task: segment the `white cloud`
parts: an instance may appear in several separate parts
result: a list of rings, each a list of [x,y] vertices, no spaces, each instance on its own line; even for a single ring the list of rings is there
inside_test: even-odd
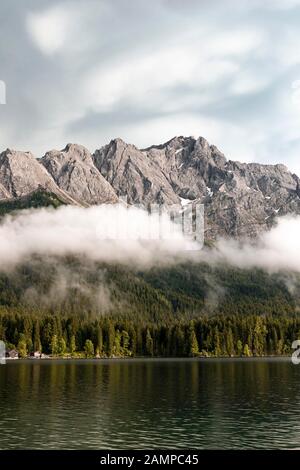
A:
[[[175,48],[177,49],[160,51],[149,56],[137,57],[132,60],[129,58],[120,63],[111,64],[105,68],[101,66],[88,75],[84,84],[86,102],[92,109],[108,111],[123,100],[130,100],[131,104],[148,107],[159,106],[158,100],[151,100],[151,95],[158,94],[160,105],[164,106],[164,99],[160,102],[160,91],[179,86],[204,86],[223,79],[227,76],[232,76],[237,70],[237,65],[229,61],[222,60],[204,61],[199,51],[198,56],[188,48]]]
[[[300,6],[300,0],[259,0],[229,0],[229,4],[237,9],[241,11],[256,10],[260,11],[265,10],[275,11],[286,10],[291,10],[295,8]]]
[[[87,75],[84,81],[85,101],[95,110],[109,111],[120,102],[130,100],[131,104],[140,105],[147,107],[160,106],[162,110],[170,108],[170,104],[161,96],[169,89],[177,86],[196,87],[206,87],[208,96],[211,87],[229,78],[234,79],[240,68],[239,59],[256,50],[262,40],[262,35],[254,31],[242,31],[213,33],[207,42],[207,38],[211,33],[204,28],[204,30],[178,34],[157,50],[143,50],[133,53],[129,51],[122,57],[104,64],[95,66]],[[171,105],[171,109],[177,108],[175,100]],[[177,102],[181,101],[180,95]],[[153,99],[157,93],[157,99]]]
[[[300,272],[300,216],[294,217],[284,217],[278,220],[278,226],[263,234],[257,244],[246,243],[242,245],[235,241],[221,240],[218,243],[215,251],[208,255],[213,260],[224,261],[229,264],[243,268],[258,267],[272,271],[289,270]]]
[[[286,10],[295,8],[300,6],[300,0],[284,0],[286,1],[278,0],[266,0],[266,6],[272,9]]]
[[[212,35],[204,46],[209,56],[235,56],[237,57],[242,56],[244,59],[244,55],[255,52],[259,54],[259,48],[264,40],[264,32],[259,28],[243,30],[239,28],[232,31],[214,31]],[[211,30],[206,33],[211,34]]]
[[[234,78],[230,90],[234,94],[239,95],[256,93],[262,90],[267,87],[270,81],[267,77],[260,77],[258,73],[248,72],[241,71],[243,72],[239,73]]]
[[[300,216],[279,218],[277,226],[261,235],[255,244],[248,242],[242,244],[234,240],[219,240],[213,249],[201,250],[201,246],[185,238],[178,226],[174,228],[174,224],[165,218],[158,231],[158,219],[153,213],[150,217],[144,210],[133,208],[129,209],[118,205],[113,206],[95,206],[88,208],[70,207],[62,207],[55,210],[47,208],[26,211],[15,216],[6,216],[0,225],[0,265],[2,270],[9,269],[19,263],[27,260],[34,255],[47,256],[63,256],[67,255],[84,256],[87,261],[117,262],[147,267],[163,263],[172,263],[189,259],[193,249],[193,261],[206,261],[212,263],[225,263],[242,268],[258,267],[274,272],[282,270],[291,270],[300,273]],[[156,237],[160,232],[160,238]]]
[[[45,54],[50,55],[61,50],[65,43],[71,23],[71,19],[68,15],[68,13],[65,9],[58,7],[53,8],[42,12],[29,13],[27,17],[27,25],[28,31],[35,45]]]
[[[0,263],[1,269],[9,268],[29,258],[34,254],[44,256],[82,255],[87,259],[93,261],[118,262],[146,265],[152,265],[161,262],[171,262],[188,254],[186,250],[195,249],[198,245],[184,237],[179,226],[174,223],[165,215],[159,224],[158,217],[154,214],[150,215],[142,209],[133,208],[127,209],[120,205],[107,206],[103,205],[83,208],[69,206],[56,209],[41,209],[25,211],[16,216],[5,216],[0,225]]]

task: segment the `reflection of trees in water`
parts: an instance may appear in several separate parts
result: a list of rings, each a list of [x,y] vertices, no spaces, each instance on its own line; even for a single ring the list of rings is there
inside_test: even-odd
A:
[[[181,359],[167,360],[147,359],[83,360],[19,361],[0,368],[0,390],[2,407],[0,411],[0,422],[4,422],[7,415],[16,419],[9,424],[8,437],[11,433],[20,436],[20,447],[27,443],[46,448],[46,444],[60,447],[75,448],[79,446],[122,448],[120,442],[133,448],[146,445],[187,446],[207,447],[255,446],[291,445],[288,430],[293,425],[294,440],[296,439],[299,419],[299,369],[286,360],[249,358],[251,359]]]

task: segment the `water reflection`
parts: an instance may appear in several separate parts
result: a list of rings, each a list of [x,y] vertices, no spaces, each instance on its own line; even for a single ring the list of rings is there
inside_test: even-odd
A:
[[[33,448],[37,449],[54,448],[74,449],[79,448],[145,448],[287,448],[300,447],[300,419],[299,403],[300,367],[292,365],[288,359],[222,360],[147,360],[79,361],[14,361],[0,367],[0,423],[2,431],[1,448]]]

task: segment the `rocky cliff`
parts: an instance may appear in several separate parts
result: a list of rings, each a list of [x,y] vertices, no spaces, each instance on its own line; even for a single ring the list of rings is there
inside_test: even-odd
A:
[[[119,201],[113,188],[106,180],[95,166],[90,152],[84,147],[80,145],[69,144],[61,151],[53,150],[46,153],[40,162],[52,177],[59,188],[66,192],[70,196],[82,204],[92,204],[113,203]]]
[[[154,203],[161,204],[188,203],[194,201],[203,203],[205,207],[205,227],[206,239],[214,239],[219,236],[229,236],[238,238],[253,237],[274,225],[277,217],[291,213],[300,214],[300,179],[283,165],[265,165],[254,163],[242,163],[229,160],[213,145],[209,144],[203,137],[176,137],[161,145],[155,145],[145,149],[140,149],[119,139],[114,139],[108,144],[96,150],[93,155],[84,147],[76,144],[68,144],[62,151],[52,150],[40,159],[36,159],[31,153],[8,150],[0,154],[0,199],[16,198],[43,189],[57,195],[66,203],[88,206],[92,204],[117,203],[119,196],[127,196],[129,203],[147,205]]]

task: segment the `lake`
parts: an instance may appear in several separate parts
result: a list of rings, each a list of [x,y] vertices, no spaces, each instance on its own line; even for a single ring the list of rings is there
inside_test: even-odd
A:
[[[267,359],[152,359],[106,360],[26,360],[8,361],[6,365],[0,365],[0,405],[1,449],[189,449],[300,448],[300,366],[293,365],[289,358]]]

